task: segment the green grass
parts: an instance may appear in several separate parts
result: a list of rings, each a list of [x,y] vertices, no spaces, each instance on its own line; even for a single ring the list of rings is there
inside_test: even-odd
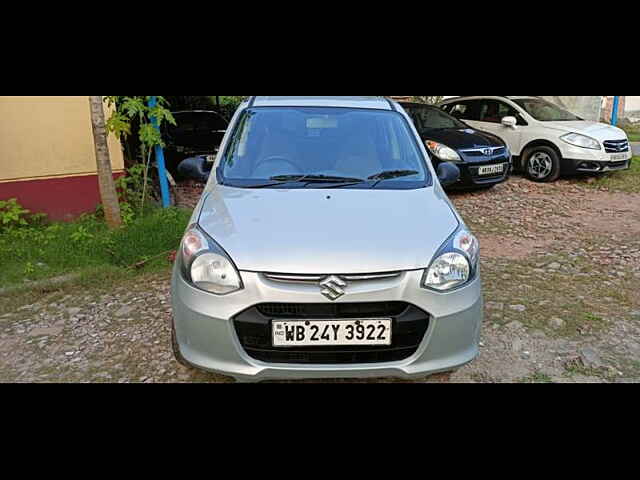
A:
[[[632,142],[640,142],[640,132],[632,132],[628,133],[629,140]]]
[[[607,330],[611,325],[611,318],[619,318],[632,309],[632,293],[637,287],[631,276],[604,284],[597,279],[606,276],[607,268],[584,258],[570,258],[563,254],[557,254],[552,256],[532,257],[519,261],[483,262],[483,272],[485,300],[505,305],[503,309],[487,309],[487,321],[501,326],[517,320],[530,329],[541,330],[551,337],[578,337]],[[537,264],[555,262],[561,263],[568,271],[536,273]],[[565,321],[564,327],[557,330],[550,326],[549,322],[554,316]],[[512,310],[508,306],[522,304],[528,309],[522,313]],[[504,279],[505,274],[509,275],[508,280]]]
[[[115,276],[129,274],[135,264],[146,261],[141,271],[151,271],[170,267],[166,253],[177,248],[191,215],[189,211],[178,209],[154,210],[144,217],[136,219],[128,226],[116,231],[109,231],[104,223],[91,216],[72,223],[58,223],[40,226],[20,227],[0,233],[0,288],[27,286],[32,282],[76,273],[108,278]]]
[[[630,170],[608,173],[598,177],[596,181],[590,184],[585,184],[589,187],[594,188],[604,188],[611,191],[617,191],[629,193],[640,193],[640,157],[637,156],[632,159]]]

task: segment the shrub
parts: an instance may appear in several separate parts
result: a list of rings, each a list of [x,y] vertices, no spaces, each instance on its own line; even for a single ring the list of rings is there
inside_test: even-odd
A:
[[[29,210],[25,209],[18,203],[16,197],[8,200],[0,200],[0,227],[5,229],[20,226],[24,226],[28,225],[27,216],[30,212]]]

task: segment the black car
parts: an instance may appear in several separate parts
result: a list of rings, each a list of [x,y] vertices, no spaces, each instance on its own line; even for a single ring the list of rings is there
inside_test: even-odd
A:
[[[464,188],[488,188],[505,181],[509,178],[512,167],[512,161],[511,154],[506,144],[498,137],[490,133],[479,131],[466,124],[434,106],[416,103],[399,102],[412,119],[431,156],[435,169],[443,162],[453,162],[459,167],[461,174],[460,181],[447,189]]]
[[[167,167],[175,179],[192,178],[188,171],[184,172],[178,167],[187,159],[205,158],[212,165],[229,123],[219,113],[212,111],[193,110],[189,111],[172,112],[177,124],[173,126],[165,124],[163,135],[166,144],[165,153]]]

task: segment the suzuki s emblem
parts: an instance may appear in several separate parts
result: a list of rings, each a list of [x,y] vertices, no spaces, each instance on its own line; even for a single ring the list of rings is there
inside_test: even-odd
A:
[[[330,300],[334,301],[341,297],[346,293],[344,289],[348,284],[338,276],[329,276],[320,282],[320,287],[322,287],[321,293]]]
[[[491,156],[493,152],[493,150],[491,149],[484,149],[483,153],[484,153],[485,156]]]

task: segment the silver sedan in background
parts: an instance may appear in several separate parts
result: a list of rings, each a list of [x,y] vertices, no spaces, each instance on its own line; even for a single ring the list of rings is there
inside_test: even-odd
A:
[[[393,377],[411,378],[455,370],[477,357],[483,310],[478,243],[450,202],[441,186],[456,182],[459,174],[456,165],[444,163],[434,172],[428,153],[408,116],[398,104],[383,97],[257,96],[240,106],[224,139],[211,176],[182,241],[172,278],[173,346],[177,358],[186,365],[231,376],[242,382],[278,379]]]

